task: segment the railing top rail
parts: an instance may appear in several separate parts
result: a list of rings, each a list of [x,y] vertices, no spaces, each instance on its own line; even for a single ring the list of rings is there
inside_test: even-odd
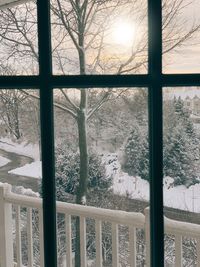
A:
[[[89,218],[97,219],[103,221],[113,222],[125,225],[129,225],[140,228],[144,228],[145,220],[145,216],[141,213],[121,211],[122,210],[113,210],[93,207],[61,202],[57,201],[57,212],[60,213]],[[178,234],[182,236],[196,238],[200,238],[200,225],[191,223],[187,223],[173,220],[165,217],[164,221],[165,223],[165,233],[173,235],[177,235]],[[21,195],[16,194],[12,192],[7,188],[4,195],[4,201],[13,204],[19,205],[23,207],[29,207],[38,209],[42,209],[42,199],[38,198]],[[148,216],[149,208],[145,208],[145,215]]]
[[[11,192],[7,191],[4,196],[4,201],[12,204],[19,205],[23,207],[27,207],[41,209],[42,207],[42,200],[41,198],[33,197],[29,196],[21,195]]]
[[[175,235],[179,234],[180,235],[185,237],[196,238],[200,238],[200,225],[191,223],[182,222],[169,219],[165,217],[164,223],[165,229],[165,233]]]
[[[198,224],[183,222],[170,219],[164,216],[164,230],[165,234],[174,235],[180,235],[184,237],[196,238],[200,238],[200,225]],[[149,217],[149,208],[148,206],[145,210],[145,215]]]
[[[114,210],[99,208],[88,206],[83,206],[75,204],[67,204],[63,202],[58,202],[57,205],[57,212],[70,214],[75,216],[79,216],[92,218],[97,219],[104,221],[108,221],[115,222],[119,224],[132,225],[136,227],[144,227],[145,220],[145,216],[141,213],[132,212],[128,212],[119,210]]]
[[[115,222],[119,224],[130,225],[140,228],[144,228],[145,218],[142,213],[131,212],[127,212],[119,210],[113,210],[93,207],[61,202],[57,201],[57,212],[60,213],[68,214],[73,216],[77,216],[102,220],[102,221]],[[21,195],[16,194],[7,190],[4,196],[4,201],[12,204],[19,205],[23,207],[30,207],[40,209],[42,208],[42,199],[38,198]]]

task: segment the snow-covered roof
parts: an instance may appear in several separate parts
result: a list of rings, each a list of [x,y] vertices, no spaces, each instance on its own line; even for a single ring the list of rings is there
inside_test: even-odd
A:
[[[186,88],[182,87],[184,88],[173,89],[169,91],[166,94],[164,91],[164,97],[166,100],[169,99],[173,99],[174,97],[179,98],[179,97],[183,100],[200,99],[200,88],[196,88],[192,87]]]
[[[28,2],[27,0],[0,0],[0,9],[3,9],[13,6],[23,3]]]

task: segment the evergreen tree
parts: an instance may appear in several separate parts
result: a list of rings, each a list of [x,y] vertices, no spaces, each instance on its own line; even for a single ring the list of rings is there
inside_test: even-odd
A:
[[[197,182],[198,174],[199,150],[199,140],[192,121],[191,120],[189,111],[184,106],[183,100],[179,97],[178,99],[169,100],[164,103],[164,132],[163,140],[164,138],[163,151],[163,166],[164,176],[169,176],[175,179],[175,184],[183,184],[188,186]],[[140,125],[136,125],[130,135],[124,149],[124,158],[123,169],[131,175],[137,175],[144,179],[148,180],[149,164],[148,157],[149,159],[148,142],[147,134],[144,130],[144,127]]]
[[[164,156],[163,161],[164,171],[164,175],[173,177],[175,180],[175,184],[183,184],[188,186],[196,182],[196,178],[198,177],[197,166],[197,162],[199,158],[199,141],[192,122],[190,118],[190,114],[188,110],[184,106],[183,100],[179,97],[178,99],[174,98],[172,105],[173,105],[172,109],[174,113],[171,118],[172,123],[173,127],[171,127],[164,129]]]
[[[128,172],[129,175],[138,176],[139,176],[143,179],[148,180],[148,142],[146,133],[142,132],[141,127],[137,126],[135,126],[128,139],[125,148],[125,153],[124,164],[122,165],[122,169],[127,172]]]
[[[164,170],[164,175],[167,176],[173,177],[175,180],[175,184],[179,185],[182,184],[189,186],[191,184],[195,182],[196,174],[194,162],[195,159],[193,154],[190,148],[191,142],[183,126],[184,125],[179,124],[171,133],[166,136],[164,144],[163,162]]]
[[[145,89],[141,89],[140,87],[140,89],[133,94],[134,93],[127,93],[122,96],[122,98],[126,105],[132,116],[137,122],[139,126],[148,127],[148,108],[147,110],[148,104],[148,91]]]

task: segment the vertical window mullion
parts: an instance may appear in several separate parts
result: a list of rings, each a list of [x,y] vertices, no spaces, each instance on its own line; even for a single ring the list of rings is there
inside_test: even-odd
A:
[[[53,114],[53,89],[51,85],[52,66],[51,51],[50,7],[50,3],[49,0],[38,0],[37,5],[38,24],[39,64],[40,93],[40,105],[41,127],[41,138],[42,160],[42,178],[43,209],[44,243],[44,259],[45,267],[56,267],[57,265],[56,219],[56,209],[55,186],[54,154],[54,137]]]
[[[148,0],[148,12],[149,34],[149,71],[150,78],[149,95],[149,133],[150,155],[150,224],[151,250],[150,257],[151,267],[164,267],[164,233],[163,210],[163,172],[163,154],[162,122],[162,86],[161,82],[162,70],[162,0]]]

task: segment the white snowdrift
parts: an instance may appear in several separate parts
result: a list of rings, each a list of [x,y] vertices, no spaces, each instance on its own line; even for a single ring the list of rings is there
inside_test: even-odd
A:
[[[0,156],[0,167],[1,167],[9,163],[10,161],[10,160],[4,157]]]
[[[149,201],[149,182],[144,180],[139,177],[130,176],[126,173],[121,170],[120,165],[117,159],[116,154],[109,154],[106,160],[106,155],[103,156],[103,161],[106,165],[106,171],[107,175],[113,175],[113,190],[115,194],[117,194],[130,197],[130,198],[135,199]],[[170,182],[171,184],[173,179],[168,177],[167,182],[163,188],[164,198],[164,205],[170,207],[188,211],[200,213],[200,184],[196,184],[188,188],[184,186],[168,187]]]
[[[29,164],[27,164],[21,167],[14,169],[10,171],[9,172],[9,173],[19,175],[31,177],[39,179],[41,179],[42,175],[41,166],[41,161],[37,161],[33,162]]]
[[[196,184],[188,188],[184,186],[178,186],[171,188],[163,188],[164,202],[165,206],[179,209],[194,212],[200,213],[200,184]],[[147,181],[143,180],[139,177],[131,177],[124,173],[122,176],[114,178],[113,190],[117,194],[129,196],[130,198],[135,199],[149,201],[149,184]]]
[[[6,151],[15,153],[21,155],[30,157],[34,159],[35,160],[39,160],[39,149],[38,145],[30,144],[32,143],[27,144],[26,142],[18,143],[14,142],[7,138],[0,138],[0,148]]]
[[[126,173],[121,170],[119,161],[117,159],[117,155],[113,153],[114,154],[103,155],[102,160],[106,165],[106,175],[108,176],[113,175],[113,189],[114,193],[119,195],[128,196],[133,199],[136,199],[149,201],[149,185],[148,181],[143,180],[139,177],[130,176]],[[200,184],[197,184],[188,188],[182,186],[172,187],[168,188],[168,184],[163,188],[164,192],[164,205],[170,207],[195,212],[200,212]],[[39,179],[42,177],[41,168],[41,161],[36,161],[34,162],[13,170],[8,173],[12,173],[25,176],[32,177]],[[168,177],[168,182],[172,181]]]
[[[39,193],[38,192],[34,192],[34,191],[28,188],[24,188],[23,186],[15,186],[12,188],[12,192],[13,192],[17,194],[29,196],[34,197],[40,197]],[[0,182],[0,186],[6,185],[10,185],[8,183],[4,183]]]

